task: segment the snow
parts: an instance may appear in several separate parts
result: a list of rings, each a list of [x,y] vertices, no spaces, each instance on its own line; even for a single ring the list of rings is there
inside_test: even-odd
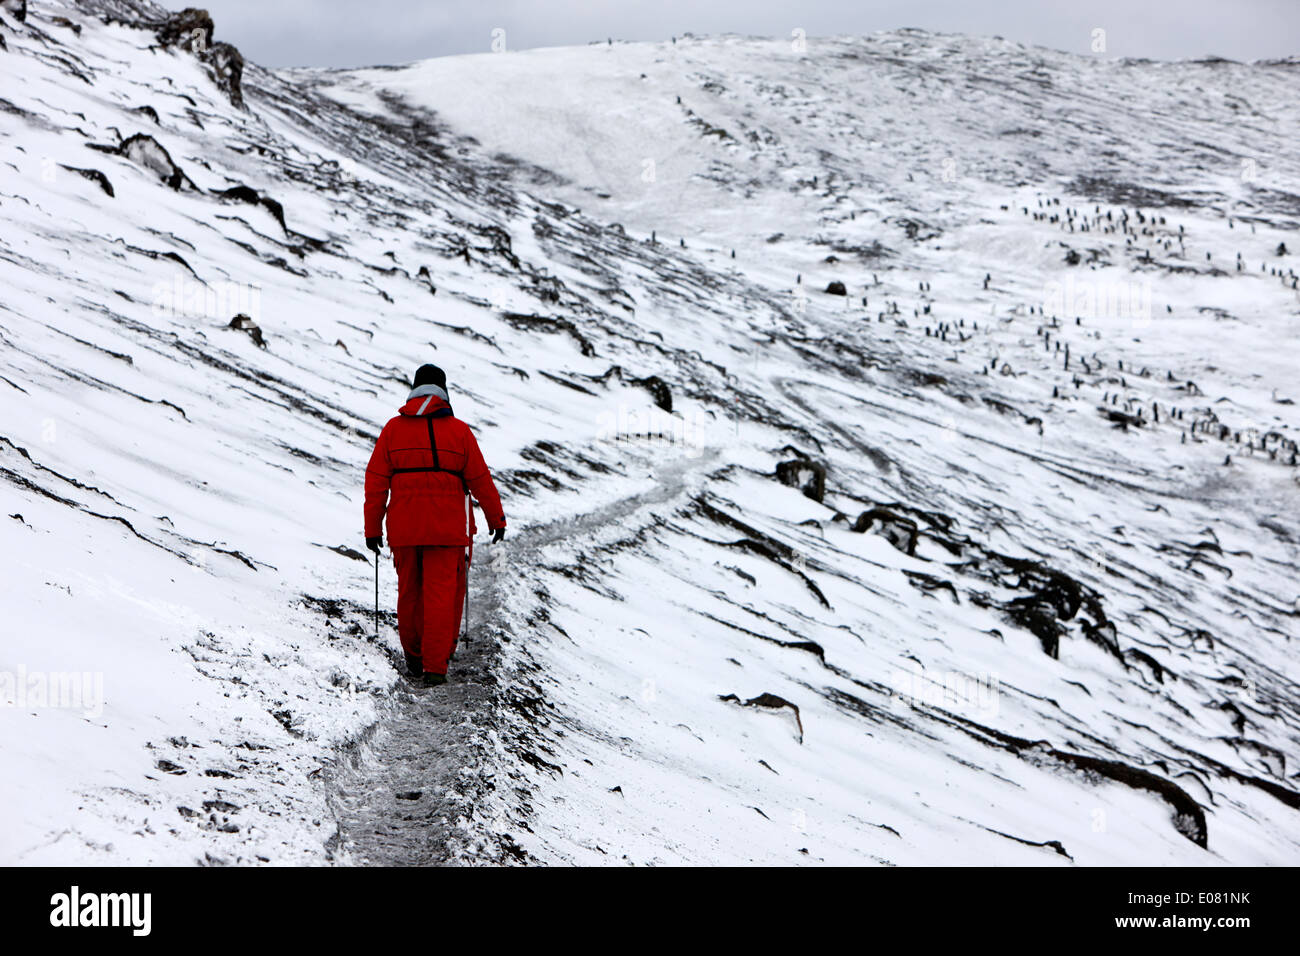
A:
[[[349,788],[359,789],[421,716],[463,765],[431,781],[466,863],[517,857],[545,863],[1163,865],[1296,864],[1297,636],[1296,406],[1297,304],[1290,254],[1296,247],[1296,72],[1289,65],[1119,62],[916,31],[790,43],[729,36],[453,57],[387,70],[245,72],[241,111],[191,54],[153,46],[151,32],[92,16],[97,5],[32,4],[26,26],[6,21],[0,67],[0,463],[5,621],[0,674],[99,675],[103,701],[0,709],[4,863],[394,863],[357,852]],[[361,472],[378,429],[405,397],[405,377],[425,360],[447,368],[456,412],[473,425],[503,492],[510,534],[477,554],[472,622],[489,705],[463,720],[400,690],[391,613],[373,639],[373,567],[330,548],[361,549]],[[1097,596],[1116,638],[1090,637],[1094,608],[1061,619],[1058,655],[1008,609],[1035,590],[1005,559],[1033,560]],[[1180,830],[1170,798],[1070,761],[1104,759],[1170,781],[1205,813],[1205,848]],[[875,505],[910,519],[919,531],[914,555],[852,525]],[[99,150],[139,132],[153,137],[196,187],[167,188],[151,145],[133,158]],[[805,455],[826,465],[822,502],[775,480],[777,464]],[[241,184],[283,205],[285,229],[267,207],[213,195]],[[671,417],[640,381],[654,375],[670,387]],[[1145,422],[1122,430],[1102,414],[1125,404]],[[252,316],[267,346],[228,324],[237,311]],[[383,562],[380,603],[394,607],[395,575]],[[99,169],[115,195],[66,167]]]

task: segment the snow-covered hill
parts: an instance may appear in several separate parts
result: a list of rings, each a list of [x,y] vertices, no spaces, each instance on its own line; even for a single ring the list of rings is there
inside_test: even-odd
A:
[[[1296,65],[1098,61],[996,41],[907,32],[806,44],[729,37],[447,58],[390,70],[265,72],[214,39],[208,22],[130,0],[6,4],[0,29],[0,475],[5,479],[3,692],[0,858],[7,862],[369,862],[1297,863],[1297,686],[1296,361],[1300,322],[1293,261],[1300,215]],[[373,439],[422,361],[441,363],[501,485],[512,530],[504,547],[479,550],[471,599],[472,640],[446,691],[403,690],[391,614],[373,638],[373,572],[360,550],[360,478]],[[40,700],[41,684],[85,674],[83,699]],[[396,596],[390,563],[379,581],[386,609]]]

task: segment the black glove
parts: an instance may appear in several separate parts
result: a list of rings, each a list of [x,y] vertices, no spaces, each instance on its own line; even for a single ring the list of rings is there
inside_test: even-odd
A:
[[[503,527],[496,529],[492,532],[491,543],[498,543],[502,541],[505,535],[506,529]]]
[[[377,554],[379,554],[382,547],[382,537],[369,537],[365,539],[367,548]]]

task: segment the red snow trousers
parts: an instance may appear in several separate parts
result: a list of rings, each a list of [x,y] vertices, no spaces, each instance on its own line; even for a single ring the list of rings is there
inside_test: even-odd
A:
[[[406,654],[422,659],[424,673],[446,674],[449,659],[457,646],[466,594],[469,564],[473,550],[471,546],[393,546],[392,550],[398,577],[399,591],[397,606],[399,639]]]

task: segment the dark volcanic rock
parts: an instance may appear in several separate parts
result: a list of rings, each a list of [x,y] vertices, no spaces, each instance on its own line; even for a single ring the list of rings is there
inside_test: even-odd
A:
[[[110,197],[114,197],[115,193],[111,183],[103,173],[96,169],[74,167],[60,164],[61,168],[74,172],[95,183]]]
[[[1035,634],[1039,639],[1044,652],[1054,658],[1059,658],[1059,648],[1060,638],[1064,631],[1051,604],[1035,595],[1013,599],[1005,605],[1004,610],[1013,622]]]
[[[214,80],[236,107],[243,108],[242,77],[245,61],[238,49],[226,42],[213,42],[214,23],[207,9],[187,8],[172,15],[158,25],[155,36],[160,45],[182,49],[200,58],[212,71]]]
[[[740,706],[760,708],[771,710],[790,709],[793,713],[798,733],[798,740],[802,744],[804,732],[799,707],[791,702],[777,695],[769,693],[764,693],[744,701],[734,694],[719,695],[718,699],[723,702],[734,703]]]
[[[827,469],[825,465],[804,457],[779,462],[774,473],[780,482],[788,486],[800,488],[806,497],[819,502],[824,500]]]
[[[647,389],[651,394],[657,407],[666,412],[672,413],[672,399],[670,387],[660,378],[654,375],[640,379],[633,379],[632,383]]]
[[[224,190],[214,190],[213,194],[223,199],[255,205],[261,205],[273,216],[286,234],[289,232],[286,224],[283,205],[278,201],[268,196],[263,195],[247,185],[241,184]]]
[[[213,20],[206,9],[187,8],[168,17],[156,30],[156,40],[164,46],[177,46],[192,53],[201,54],[207,51],[212,45],[214,26]]]
[[[910,556],[914,556],[918,537],[918,526],[914,521],[882,507],[877,506],[861,513],[852,526],[852,530],[860,533],[871,532],[884,536],[894,548]]]
[[[257,346],[264,349],[267,347],[263,334],[259,326],[247,315],[242,313],[231,319],[228,328],[247,332]]]
[[[205,59],[213,71],[217,83],[227,94],[234,106],[241,109],[245,106],[242,94],[242,77],[245,61],[239,50],[229,43],[218,42],[212,45]]]
[[[123,141],[117,149],[119,154],[129,159],[137,165],[152,172],[171,189],[179,191],[185,186],[194,187],[193,183],[172,159],[168,151],[156,140],[148,134],[136,134]]]

